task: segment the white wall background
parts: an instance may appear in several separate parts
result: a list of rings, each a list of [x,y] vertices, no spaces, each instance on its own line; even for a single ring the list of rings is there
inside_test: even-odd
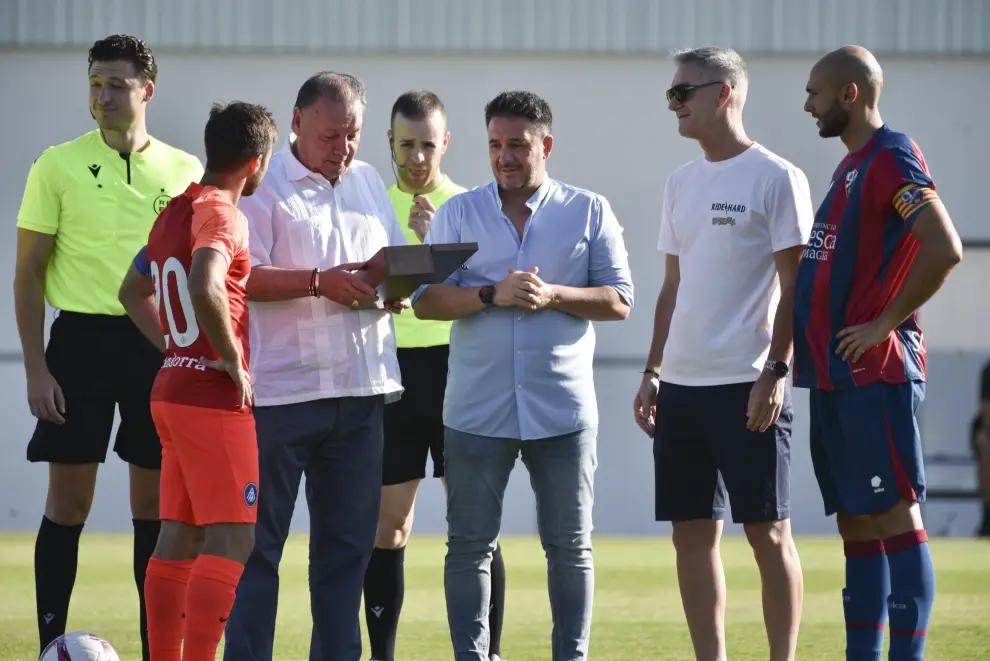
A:
[[[387,183],[391,181],[386,133],[391,103],[399,93],[415,87],[437,91],[447,106],[452,138],[444,169],[463,185],[479,185],[490,179],[482,107],[492,96],[509,87],[528,88],[546,97],[555,112],[555,149],[550,162],[550,175],[607,195],[624,227],[636,286],[637,304],[628,322],[598,325],[598,358],[630,360],[629,365],[598,368],[597,382],[601,417],[596,513],[597,533],[666,534],[668,528],[652,522],[652,445],[631,421],[631,402],[651,330],[652,310],[662,277],[661,261],[654,249],[664,179],[672,169],[699,154],[696,144],[680,138],[662,96],[673,72],[667,59],[622,57],[514,58],[391,56],[314,57],[158,54],[161,75],[148,122],[154,136],[202,156],[202,129],[211,101],[241,99],[267,105],[276,113],[284,139],[298,85],[315,70],[330,69],[354,73],[366,81],[369,101],[359,158],[376,165]],[[881,108],[889,124],[911,134],[923,149],[940,191],[964,239],[990,241],[990,228],[985,219],[985,165],[977,159],[990,147],[990,130],[976,109],[983,106],[983,88],[976,81],[990,79],[990,58],[924,60],[884,57],[886,89]],[[15,252],[15,219],[30,162],[47,146],[71,139],[93,127],[86,105],[85,51],[0,51],[0,97],[4,152],[0,172],[0,217],[4,218],[0,254],[12,278]],[[928,452],[966,452],[967,427],[976,405],[976,374],[990,351],[990,300],[985,293],[990,272],[990,251],[971,250],[945,290],[924,311],[931,378],[923,426]],[[745,118],[749,136],[803,168],[808,176],[816,204],[844,151],[840,142],[819,139],[813,122],[802,110],[806,78],[813,57],[750,58],[751,86]],[[41,515],[47,482],[46,467],[27,463],[23,452],[33,426],[25,401],[23,371],[19,362],[0,363],[0,530],[34,530]],[[796,391],[792,502],[795,530],[806,533],[832,532],[832,523],[823,517],[808,453],[806,392]],[[113,454],[101,473],[89,529],[130,531],[126,468]],[[507,533],[531,533],[536,527],[526,471],[520,464],[510,484],[503,529]],[[421,494],[415,529],[424,532],[444,532],[442,492],[437,481],[428,481]],[[968,535],[977,513],[974,505],[938,505],[928,510],[936,528]],[[10,286],[0,290],[0,352],[19,352]],[[972,482],[972,471],[931,470],[933,481]],[[305,531],[309,521],[301,500],[293,528]]]

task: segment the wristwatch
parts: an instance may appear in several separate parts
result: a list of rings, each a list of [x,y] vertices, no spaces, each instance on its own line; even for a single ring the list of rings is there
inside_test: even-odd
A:
[[[487,285],[481,287],[479,291],[479,297],[482,302],[487,306],[493,305],[493,301],[495,293],[495,288],[491,285]]]
[[[768,360],[765,362],[764,369],[780,379],[787,376],[789,372],[789,367],[787,363],[782,361]]]

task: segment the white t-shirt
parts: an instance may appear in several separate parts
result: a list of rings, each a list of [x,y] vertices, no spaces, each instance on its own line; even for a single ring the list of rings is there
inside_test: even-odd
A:
[[[661,368],[661,380],[679,385],[702,386],[756,381],[767,359],[780,291],[773,253],[808,243],[814,215],[807,178],[800,169],[756,143],[743,153],[726,161],[710,162],[702,156],[672,172],[666,182],[658,245],[659,251],[679,257],[680,283]]]

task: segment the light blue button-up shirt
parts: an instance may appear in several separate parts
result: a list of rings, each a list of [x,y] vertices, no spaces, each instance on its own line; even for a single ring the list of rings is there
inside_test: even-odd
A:
[[[494,306],[453,322],[450,340],[449,372],[444,403],[444,424],[454,430],[485,436],[531,440],[572,433],[599,424],[593,373],[595,332],[591,322],[551,308],[533,312]],[[424,243],[478,242],[478,251],[445,282],[456,286],[469,287],[497,284],[509,274],[508,269],[527,270],[537,266],[539,277],[548,283],[576,287],[612,286],[631,308],[633,301],[633,288],[621,227],[604,197],[548,178],[526,203],[532,212],[525,225],[522,239],[502,209],[496,182],[453,197],[438,209]],[[412,296],[413,306],[425,287]]]

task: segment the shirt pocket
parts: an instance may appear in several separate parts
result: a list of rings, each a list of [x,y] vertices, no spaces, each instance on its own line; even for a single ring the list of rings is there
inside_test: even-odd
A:
[[[353,239],[354,243],[357,248],[357,253],[355,261],[365,261],[372,258],[381,250],[390,245],[390,237],[386,222],[391,222],[376,214],[358,214],[350,213],[364,217],[363,231],[357,232]]]
[[[328,268],[344,263],[365,261],[369,259],[382,248],[388,245],[388,235],[382,220],[372,213],[351,209],[333,209],[328,206],[325,211],[302,218],[295,221],[299,226],[293,248],[296,253],[306,253],[307,246],[314,254],[308,255],[316,260],[313,265]]]
[[[284,254],[273,251],[273,266],[289,268],[314,268],[318,266],[324,267],[324,256],[337,254],[339,248],[340,238],[329,214],[316,214],[299,217],[285,217],[283,225],[285,243],[288,249]]]

